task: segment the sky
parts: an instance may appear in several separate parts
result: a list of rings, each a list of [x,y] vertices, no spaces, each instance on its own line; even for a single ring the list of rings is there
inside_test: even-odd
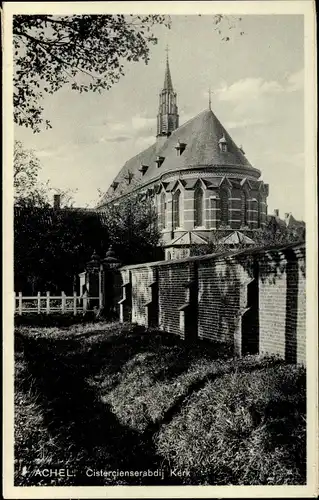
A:
[[[99,198],[98,190],[105,192],[125,161],[155,142],[158,95],[163,85],[167,43],[173,84],[176,93],[181,125],[208,107],[208,88],[212,89],[212,109],[238,146],[242,145],[250,164],[262,171],[262,179],[269,184],[268,213],[278,208],[281,216],[290,211],[298,219],[304,219],[304,70],[303,15],[246,15],[229,31],[225,22],[221,31],[232,38],[226,43],[215,29],[213,16],[180,16],[171,16],[172,27],[157,26],[155,32],[158,37],[158,44],[151,47],[149,62],[125,63],[125,76],[109,90],[101,94],[91,93],[78,94],[66,87],[52,95],[46,95],[42,102],[45,118],[51,121],[52,129],[35,134],[23,127],[15,126],[15,138],[22,141],[25,148],[34,150],[41,163],[40,181],[48,180],[55,188],[77,190],[74,196],[76,206],[95,206]]]

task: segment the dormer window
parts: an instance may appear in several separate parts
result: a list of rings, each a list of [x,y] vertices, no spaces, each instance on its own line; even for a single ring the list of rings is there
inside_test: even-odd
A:
[[[128,184],[130,184],[134,176],[134,174],[132,172],[128,171],[127,175],[125,177],[126,181],[127,179]]]
[[[113,182],[111,185],[112,189],[115,191],[119,184],[118,182],[114,181]]]
[[[165,157],[161,156],[157,156],[157,159],[155,161],[157,164],[158,169],[161,166],[165,159]]]
[[[148,165],[141,164],[140,168],[139,169],[139,170],[142,174],[143,175],[145,174],[149,167],[148,166]]]
[[[185,143],[183,143],[178,140],[177,144],[176,144],[175,148],[177,151],[177,155],[179,156],[183,154],[181,153],[183,153],[185,149],[187,144]]]
[[[223,134],[223,136],[219,141],[219,147],[222,153],[223,152],[227,152],[228,150],[228,145],[225,137]]]
[[[245,150],[244,152],[243,147],[244,146],[240,145],[239,149],[244,156],[245,154]]]

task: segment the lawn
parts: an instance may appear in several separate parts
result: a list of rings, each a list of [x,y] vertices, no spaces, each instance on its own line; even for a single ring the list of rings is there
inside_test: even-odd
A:
[[[305,370],[285,363],[277,359],[250,356],[234,360],[221,345],[202,342],[191,348],[172,335],[154,331],[145,331],[141,326],[97,323],[50,327],[16,326],[15,338],[15,485],[42,485],[197,484],[212,485],[305,484],[306,429],[305,410]],[[42,470],[67,469],[68,475],[43,477]]]

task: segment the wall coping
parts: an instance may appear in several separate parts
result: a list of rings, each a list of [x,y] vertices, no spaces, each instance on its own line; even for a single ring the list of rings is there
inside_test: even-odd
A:
[[[213,260],[231,259],[235,257],[242,256],[266,255],[278,253],[281,258],[285,258],[287,253],[293,252],[294,255],[297,260],[304,258],[305,250],[305,242],[294,243],[272,247],[257,247],[236,251],[225,251],[217,253],[198,256],[187,257],[180,259],[174,259],[162,261],[157,261],[123,266],[118,271],[122,271],[140,268],[146,268],[159,267],[173,265],[177,265],[185,263],[200,262],[200,261]]]

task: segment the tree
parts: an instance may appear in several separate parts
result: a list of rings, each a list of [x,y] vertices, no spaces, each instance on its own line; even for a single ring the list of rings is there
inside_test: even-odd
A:
[[[24,149],[22,142],[16,140],[14,144],[14,171],[13,175],[14,185],[14,194],[15,204],[19,203],[23,199],[29,198],[34,191],[37,182],[38,174],[40,167],[40,163],[33,151]]]
[[[118,203],[114,202],[109,202],[106,208],[101,212],[104,223],[108,230],[110,240],[114,248],[116,253],[123,264],[131,264],[150,261],[158,258],[161,253],[159,245],[161,234],[158,227],[157,214],[153,200],[147,197],[143,198],[139,195],[132,194]]]
[[[43,108],[40,103],[44,93],[54,93],[66,84],[78,92],[96,91],[100,92],[104,89],[109,89],[124,73],[124,62],[143,60],[147,64],[149,60],[149,45],[158,43],[152,28],[157,24],[171,25],[169,17],[158,15],[139,16],[109,15],[82,15],[64,16],[42,15],[15,15],[13,19],[13,36],[15,71],[14,76],[14,119],[17,124],[32,128],[37,133],[43,123]],[[50,122],[46,120],[46,126],[50,128]]]
[[[43,15],[14,15],[13,20],[13,38],[15,70],[14,75],[14,119],[17,124],[29,127],[35,132],[39,132],[44,121],[47,127],[51,127],[49,120],[44,120],[41,100],[46,92],[51,94],[68,84],[72,90],[83,92],[100,92],[105,89],[110,89],[124,74],[125,62],[142,60],[147,64],[149,60],[150,45],[157,43],[158,39],[154,34],[154,25],[163,24],[170,29],[171,21],[169,16],[157,15],[79,15],[65,16]],[[239,35],[245,34],[240,28],[241,17],[220,15],[213,15],[213,23],[222,41],[230,41],[230,30],[239,29]]]
[[[103,212],[69,207],[58,210],[54,209],[48,205],[34,206],[30,204],[15,206],[14,231],[14,252],[15,290],[33,294],[39,291],[49,290],[53,292],[72,292],[74,276],[83,271],[95,250],[103,258],[111,243],[119,260],[124,264],[131,264],[150,261],[158,257],[156,252],[160,237],[154,205],[150,200],[141,200],[136,197],[131,197],[118,206],[112,204]]]
[[[52,187],[49,180],[41,183],[38,179],[38,175],[41,168],[40,162],[33,150],[25,149],[21,141],[16,140],[14,143],[14,160],[13,164],[14,192],[14,202],[15,206],[43,207],[52,205],[53,194],[60,194],[61,206],[68,207],[73,206],[73,196],[77,190],[67,189],[61,189]]]
[[[241,28],[240,23],[243,18],[235,16],[230,16],[218,14],[219,15],[214,15],[214,20],[213,22],[215,26],[215,31],[217,31],[222,40],[227,42],[231,40],[229,31],[238,29],[240,37],[246,34]]]
[[[15,290],[34,295],[36,292],[48,290],[59,293],[63,291],[71,293],[73,289],[74,278],[78,273],[82,272],[95,249],[101,254],[105,253],[110,243],[107,230],[96,213],[90,211],[69,208],[56,210],[48,206],[37,207],[33,206],[21,206],[15,207],[14,228],[14,262]]]

